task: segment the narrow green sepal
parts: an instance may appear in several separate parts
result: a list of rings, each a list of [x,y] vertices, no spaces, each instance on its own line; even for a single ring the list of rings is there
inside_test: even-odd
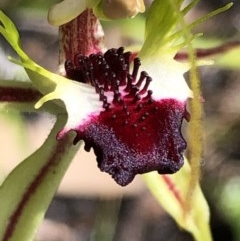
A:
[[[158,172],[153,172],[143,175],[144,179],[148,187],[159,203],[166,210],[168,214],[172,216],[179,226],[192,234],[196,241],[210,241],[212,240],[210,228],[209,223],[209,208],[206,200],[200,188],[199,183],[195,188],[192,193],[192,202],[191,209],[186,215],[184,206],[186,201],[186,196],[188,192],[188,189],[191,176],[191,168],[187,160],[185,158],[185,163],[181,170],[175,174],[171,175],[165,175],[159,176]]]
[[[72,159],[79,147],[80,144],[73,146],[74,133],[70,133],[61,140],[56,142],[56,135],[65,123],[67,119],[67,115],[59,115],[56,123],[53,129],[47,139],[41,147],[29,157],[18,165],[9,175],[0,187],[0,195],[1,199],[0,206],[0,240],[5,241],[29,241],[33,240],[34,235],[39,224],[42,220],[47,209]]]

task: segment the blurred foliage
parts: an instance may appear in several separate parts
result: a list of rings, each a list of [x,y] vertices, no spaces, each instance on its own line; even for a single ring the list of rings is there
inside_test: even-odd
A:
[[[232,177],[234,178],[230,178],[227,182],[222,185],[224,186],[220,188],[220,199],[219,208],[225,210],[224,215],[224,216],[228,222],[232,225],[234,231],[235,239],[236,241],[240,241],[240,224],[239,220],[240,216],[240,207],[239,203],[240,199],[240,177]]]
[[[223,221],[230,225],[235,235],[234,241],[240,241],[240,228],[239,224],[240,216],[240,209],[239,205],[240,197],[240,185],[239,174],[226,173],[224,183],[215,181],[221,179],[222,169],[217,165],[219,161],[214,159],[214,155],[218,155],[222,158],[224,163],[227,162],[233,169],[239,165],[239,151],[235,157],[235,161],[232,161],[228,151],[231,150],[231,143],[238,144],[240,138],[238,134],[240,129],[239,123],[239,119],[229,121],[221,126],[221,120],[225,118],[228,113],[227,111],[220,113],[218,108],[213,108],[205,120],[208,124],[213,132],[211,136],[207,135],[206,141],[212,142],[206,144],[206,152],[211,152],[205,159],[205,164],[204,169],[206,169],[203,179],[204,188],[209,198],[218,212],[223,214]],[[219,17],[209,26],[203,26],[208,30],[208,34],[203,38],[199,38],[195,41],[196,47],[212,47],[222,43],[229,36],[234,39],[239,38],[239,1],[235,0],[235,5],[233,9]],[[206,101],[205,106],[212,104],[211,99],[219,105],[222,104],[221,100],[226,90],[231,84],[234,77],[220,69],[214,69],[214,78],[212,78],[210,67],[206,67],[204,77],[208,80],[203,82],[204,88],[209,88],[209,95],[204,91]],[[118,24],[118,29],[122,32],[125,37],[122,41],[129,41],[133,44],[139,44],[143,38],[143,34],[141,26],[144,24],[143,18],[140,16],[133,21],[125,20],[120,20],[113,24],[109,22],[104,22],[104,26],[107,31]],[[0,8],[11,14],[21,8],[34,9],[39,9],[46,11],[52,4],[57,2],[57,0],[47,0],[49,1],[37,0],[33,1],[29,0],[17,0],[13,1],[5,0],[0,0]],[[231,68],[236,70],[235,74],[239,76],[240,60],[240,48],[231,51],[225,55],[217,58],[216,63],[220,68]],[[199,10],[205,10],[209,8],[213,9],[229,1],[210,0],[212,1],[200,1]],[[161,224],[165,225],[161,215],[160,215],[154,219],[155,223],[149,217],[149,221],[145,226],[146,230],[149,223],[156,228]],[[219,135],[219,132],[215,130],[215,125],[220,125],[224,131],[224,135]],[[17,116],[11,116],[11,121],[23,121]],[[231,126],[235,127],[235,134],[231,136]],[[214,241],[226,240],[223,236]],[[224,86],[219,80],[224,77]],[[210,143],[217,142],[216,146]],[[230,95],[227,97],[231,100],[232,96]],[[218,228],[217,232],[223,231]],[[164,238],[164,231],[167,232],[166,230],[162,230]],[[153,236],[150,231],[149,237]],[[215,169],[210,168],[216,165]],[[170,233],[167,237],[172,237]],[[175,240],[180,240],[177,236]],[[223,148],[218,149],[219,145]],[[131,224],[134,225],[134,219]],[[173,230],[172,234],[177,231]],[[235,150],[239,149],[235,146]],[[142,211],[141,207],[138,211]],[[230,241],[231,237],[227,240]]]
[[[1,0],[0,4],[0,8],[6,11],[9,11],[14,8],[34,8],[39,9],[46,10],[55,3],[57,3],[57,0],[47,0],[49,1],[37,0],[32,1],[30,0],[17,0],[13,1],[5,0]]]

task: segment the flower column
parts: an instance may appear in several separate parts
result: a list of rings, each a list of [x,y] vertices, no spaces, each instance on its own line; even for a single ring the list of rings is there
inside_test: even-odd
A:
[[[64,63],[66,60],[70,60],[74,61],[75,55],[77,54],[81,54],[85,56],[89,56],[90,54],[94,54],[105,51],[104,42],[104,34],[101,26],[99,21],[93,13],[92,9],[86,9],[83,13],[69,22],[60,26],[59,29],[60,58],[60,64]]]

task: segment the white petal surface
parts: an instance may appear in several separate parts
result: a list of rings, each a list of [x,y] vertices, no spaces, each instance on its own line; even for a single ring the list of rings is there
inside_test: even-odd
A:
[[[153,96],[152,94],[153,99],[158,100],[172,98],[174,98],[180,101],[186,101],[186,99],[192,97],[192,92],[188,86],[183,75],[188,69],[186,65],[178,62],[171,58],[167,58],[168,56],[160,58],[158,60],[142,59],[142,65],[144,69],[148,74],[153,79],[150,84],[149,89],[153,91]]]
[[[35,107],[38,108],[47,101],[56,99],[60,99],[64,102],[68,115],[68,119],[66,124],[64,128],[59,133],[58,137],[61,138],[64,134],[70,130],[76,129],[78,127],[82,125],[88,121],[93,117],[98,115],[102,109],[102,103],[99,99],[99,95],[95,91],[94,87],[86,84],[75,82],[77,81],[70,81],[63,83],[56,86],[55,91],[45,96],[37,103]]]

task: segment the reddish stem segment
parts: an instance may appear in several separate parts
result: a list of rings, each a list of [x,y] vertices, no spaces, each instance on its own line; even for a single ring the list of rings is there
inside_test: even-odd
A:
[[[216,47],[205,49],[201,49],[199,48],[195,50],[196,54],[196,57],[199,59],[213,56],[214,55],[222,54],[227,52],[230,51],[235,48],[240,47],[240,41],[234,41],[236,42],[232,42],[221,45]],[[185,61],[189,59],[189,55],[188,52],[184,51],[180,52],[179,52],[175,55],[175,59],[178,61]]]
[[[69,22],[61,26],[59,30],[60,54],[60,63],[64,63],[66,59],[70,60],[74,60],[75,53],[79,53],[88,56],[91,54],[96,54],[96,53],[105,51],[104,44],[104,34],[101,25],[99,21],[93,13],[92,9],[87,9],[76,18]]]
[[[16,87],[0,86],[0,102],[32,102],[36,101],[42,96],[40,92],[34,89],[30,88],[22,88]]]

